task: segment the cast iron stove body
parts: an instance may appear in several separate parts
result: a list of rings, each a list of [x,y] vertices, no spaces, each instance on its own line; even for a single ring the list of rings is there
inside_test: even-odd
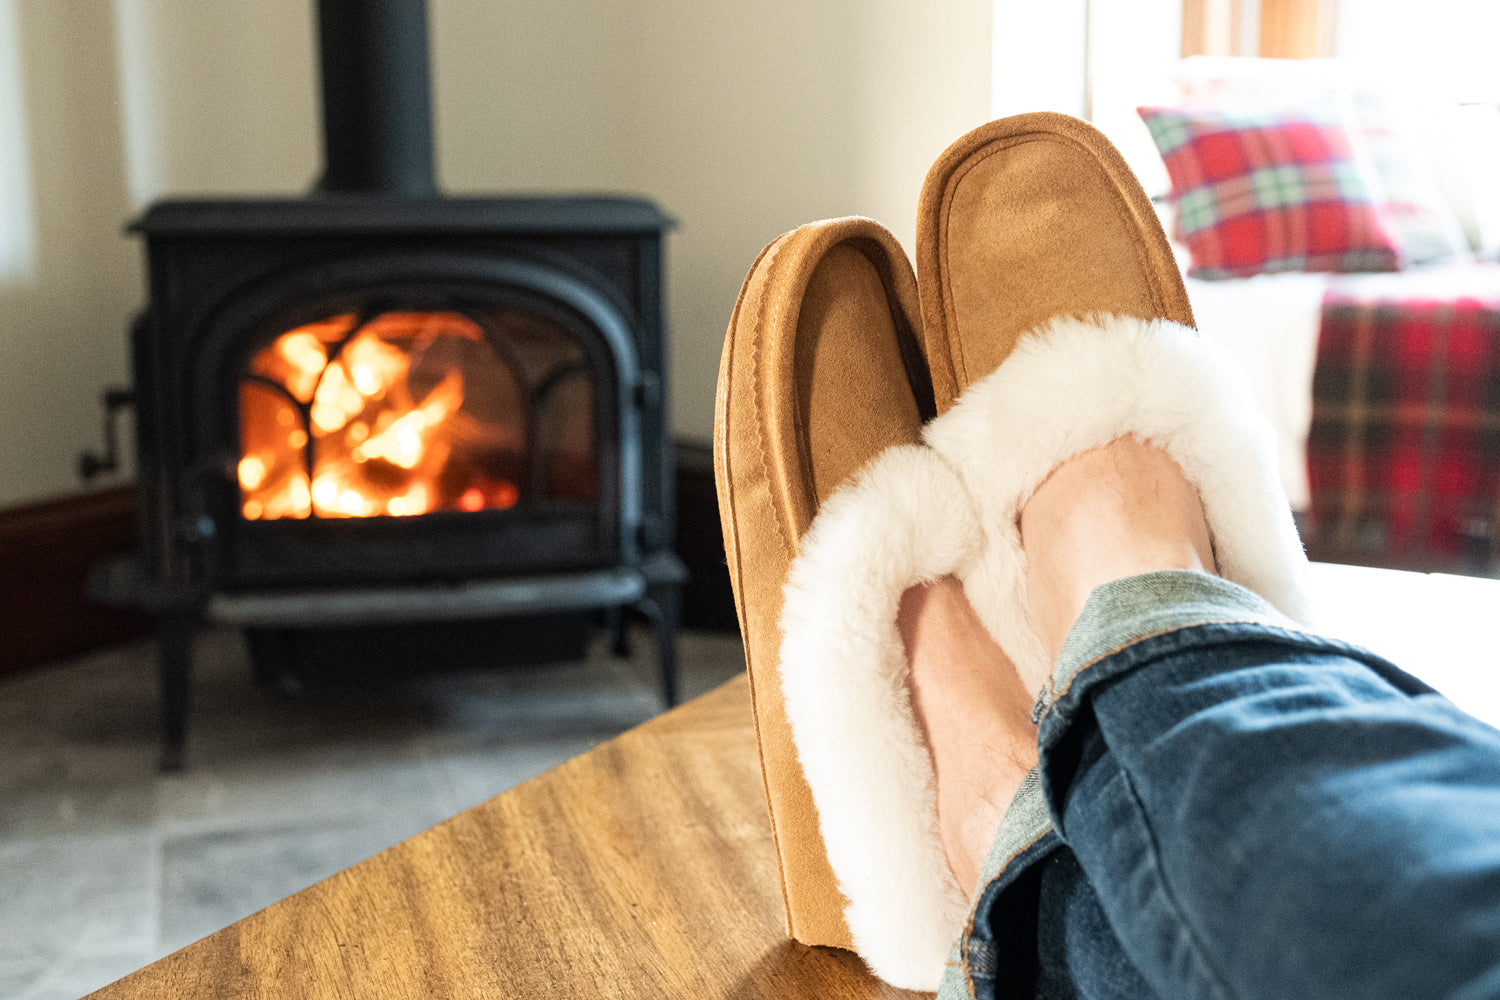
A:
[[[315,195],[295,200],[173,201],[154,204],[132,228],[146,238],[150,303],[132,331],[144,550],[119,589],[137,593],[159,613],[166,765],[182,762],[191,635],[204,619],[259,628],[302,628],[486,618],[594,608],[643,610],[657,624],[664,697],[675,698],[675,636],[683,571],[672,551],[672,482],[666,420],[661,271],[665,218],[650,202],[621,198],[440,198],[432,182],[424,10],[420,2],[321,2],[327,172]]]

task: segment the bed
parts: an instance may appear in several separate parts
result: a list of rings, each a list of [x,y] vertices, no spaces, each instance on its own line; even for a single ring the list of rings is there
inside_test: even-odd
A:
[[[1152,192],[1177,250],[1200,330],[1237,357],[1276,433],[1282,479],[1315,558],[1405,568],[1489,571],[1500,544],[1500,213],[1494,204],[1500,176],[1500,116],[1494,107],[1464,107],[1431,94],[1417,95],[1330,60],[1284,61],[1198,57],[1182,61],[1174,74],[1178,100],[1140,108],[1158,159],[1142,163],[1138,135],[1119,142]]]

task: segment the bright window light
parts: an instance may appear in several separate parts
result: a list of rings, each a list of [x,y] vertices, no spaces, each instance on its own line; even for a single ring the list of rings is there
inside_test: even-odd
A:
[[[1495,57],[1495,42],[1500,36],[1500,5],[1491,0],[1423,0],[1422,4],[1403,0],[1343,0],[1338,9],[1337,54],[1341,57],[1399,74],[1403,78],[1421,81],[1433,90],[1470,103],[1500,103],[1500,60]]]
[[[0,0],[0,282],[24,282],[33,277],[36,259],[34,205],[30,177],[28,137],[16,0]]]

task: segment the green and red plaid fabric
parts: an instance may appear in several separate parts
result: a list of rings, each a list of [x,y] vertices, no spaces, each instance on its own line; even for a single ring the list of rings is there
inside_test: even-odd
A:
[[[1283,271],[1318,272],[1389,271],[1399,266],[1398,245],[1390,222],[1376,203],[1367,179],[1370,170],[1357,161],[1348,134],[1333,112],[1205,108],[1139,108],[1171,177],[1178,235],[1191,252],[1193,277],[1216,279]]]
[[[1332,287],[1325,296],[1313,381],[1313,408],[1307,454],[1311,498],[1306,527],[1314,552],[1416,565],[1442,563],[1470,555],[1473,541],[1487,537],[1495,526],[1500,494],[1500,266],[1464,268],[1463,288],[1413,294],[1401,292],[1394,281],[1375,286],[1346,283]]]

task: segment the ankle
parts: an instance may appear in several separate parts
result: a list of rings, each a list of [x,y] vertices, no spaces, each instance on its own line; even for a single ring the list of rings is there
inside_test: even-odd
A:
[[[910,665],[909,686],[914,714],[926,737],[934,765],[940,835],[950,868],[965,892],[972,889],[1001,817],[1036,757],[1035,728],[1030,721],[1031,700],[1012,663],[981,624],[956,578],[949,577],[909,590],[902,596],[897,621]]]
[[[1200,497],[1175,461],[1163,450],[1130,436],[1068,458],[1035,492],[1022,512],[1020,528],[1027,557],[1028,612],[1053,663],[1090,593],[1099,585],[1134,575],[1168,569],[1215,571],[1214,555]],[[1034,694],[1047,677],[1022,678]]]

